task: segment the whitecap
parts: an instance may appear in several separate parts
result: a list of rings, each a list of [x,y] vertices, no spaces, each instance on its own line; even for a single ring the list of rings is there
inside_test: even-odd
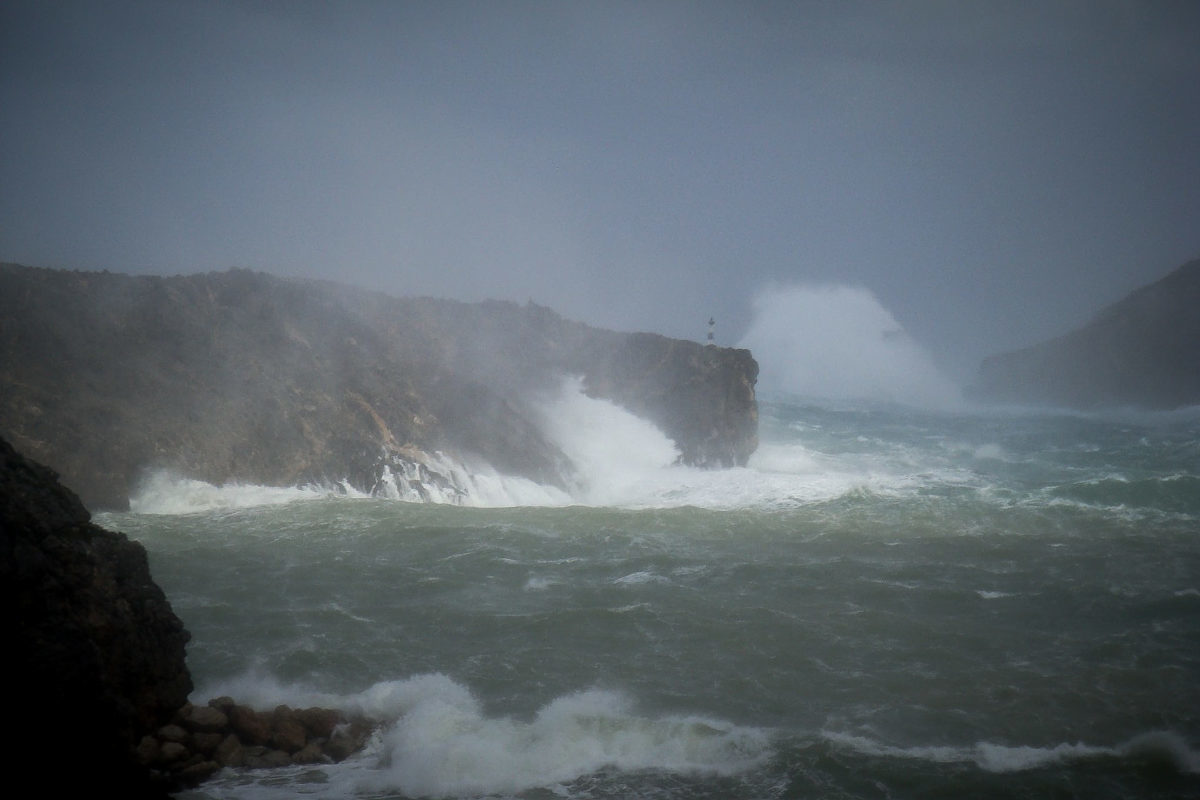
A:
[[[983,741],[967,746],[943,745],[916,745],[904,747],[884,744],[867,737],[824,730],[822,737],[833,743],[867,755],[923,760],[941,763],[971,763],[988,772],[1004,773],[1025,771],[1049,765],[1102,757],[1151,759],[1166,762],[1180,772],[1200,774],[1200,755],[1175,733],[1164,731],[1154,731],[1141,734],[1115,746],[1099,746],[1076,742],[1064,742],[1049,746],[1007,745]]]
[[[519,792],[558,785],[609,767],[621,770],[653,769],[684,773],[732,774],[758,765],[771,753],[767,732],[738,726],[722,720],[686,715],[647,716],[638,712],[630,698],[623,693],[595,688],[561,696],[539,710],[530,721],[486,715],[477,699],[466,688],[443,676],[426,674],[379,693],[403,697],[401,715],[381,736],[382,755],[377,769],[358,773],[358,787],[367,791],[399,791],[412,796],[459,797]]]

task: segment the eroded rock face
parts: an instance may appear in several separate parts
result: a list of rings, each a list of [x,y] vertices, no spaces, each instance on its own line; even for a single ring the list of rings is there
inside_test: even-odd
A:
[[[1018,351],[991,356],[982,363],[977,382],[969,393],[978,400],[1049,405],[1081,409],[1127,406],[1155,409],[1170,409],[1200,403],[1200,259],[1185,264],[1161,280],[1140,289],[1098,314],[1088,325],[1059,338]]]
[[[383,468],[438,471],[430,454],[443,453],[462,462],[478,457],[502,472],[561,487],[570,483],[570,462],[540,427],[536,403],[565,376],[582,376],[589,395],[609,399],[658,424],[676,442],[687,464],[710,466],[742,465],[757,445],[756,365],[748,351],[711,347],[649,334],[620,334],[572,322],[539,305],[496,302],[470,304],[424,298],[396,298],[329,283],[281,279],[243,270],[168,278],[48,270],[0,264],[0,434],[63,475],[89,508],[124,508],[146,470],[163,469],[217,484],[235,480],[273,485],[344,481],[369,493],[386,478]],[[416,488],[454,495],[447,475],[438,473]]]
[[[95,527],[78,497],[58,483],[54,472],[21,456],[7,441],[0,440],[0,592],[5,610],[2,634],[5,668],[10,694],[4,756],[44,793],[57,796],[88,796],[101,785],[125,797],[162,796],[166,789],[135,758],[135,749],[142,736],[162,726],[185,701],[193,685],[184,658],[189,635],[150,575],[145,549],[121,534]]]

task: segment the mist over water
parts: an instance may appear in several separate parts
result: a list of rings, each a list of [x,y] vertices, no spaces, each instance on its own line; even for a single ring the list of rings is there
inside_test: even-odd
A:
[[[758,388],[761,394],[824,398],[859,399],[949,410],[962,405],[961,389],[940,372],[927,352],[905,332],[890,312],[865,288],[840,285],[792,285],[761,291],[754,301],[754,321],[738,346],[749,348],[761,366]]]

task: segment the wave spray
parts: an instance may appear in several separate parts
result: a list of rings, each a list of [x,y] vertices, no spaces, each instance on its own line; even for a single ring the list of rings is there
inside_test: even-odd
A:
[[[760,393],[824,398],[855,399],[898,403],[918,407],[946,409],[960,405],[961,390],[938,370],[928,353],[912,339],[886,308],[865,288],[840,285],[794,285],[761,292],[754,302],[754,320],[739,346],[751,349],[761,366],[759,385]]]

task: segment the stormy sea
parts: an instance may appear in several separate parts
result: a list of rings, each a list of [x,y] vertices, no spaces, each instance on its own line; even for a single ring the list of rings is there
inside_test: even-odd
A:
[[[492,476],[465,505],[402,502],[324,487],[213,486],[162,474],[148,481],[128,512],[101,514],[96,520],[145,544],[154,574],[193,636],[187,652],[198,704],[224,694],[258,707],[334,705],[388,720],[362,752],[341,764],[221,773],[185,798],[774,798],[1108,798],[1200,796],[1200,410],[1103,416],[1031,410],[916,410],[911,406],[782,398],[761,401],[760,447],[746,468],[705,471],[672,465],[673,445],[653,428],[612,406],[573,394],[558,407],[563,447],[582,467],[571,491]]]

